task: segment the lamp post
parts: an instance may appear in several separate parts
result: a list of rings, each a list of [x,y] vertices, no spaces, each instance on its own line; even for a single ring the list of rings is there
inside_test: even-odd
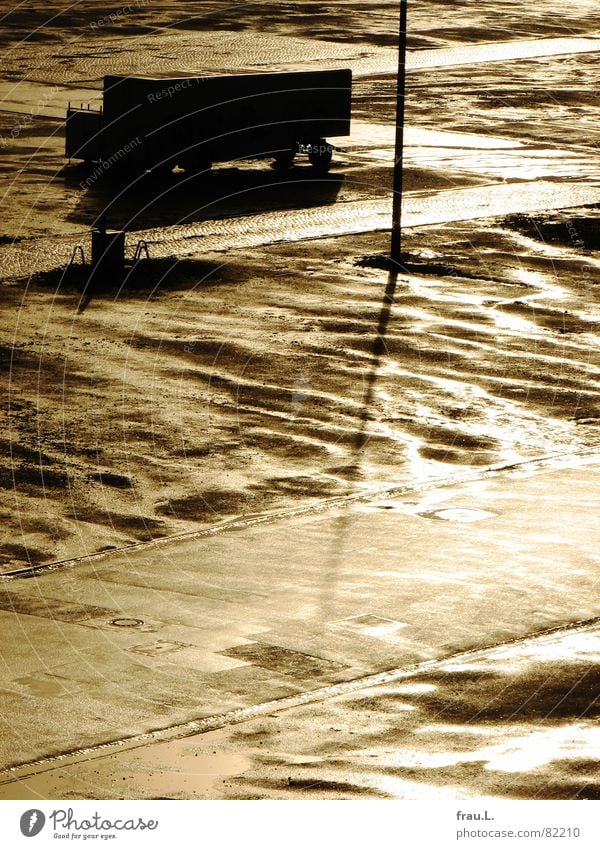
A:
[[[396,110],[395,153],[393,179],[393,209],[392,214],[391,257],[392,262],[399,263],[401,258],[402,249],[402,210],[403,176],[404,129],[405,109],[406,67],[407,22],[408,6],[408,0],[401,0],[400,11],[399,53],[397,87]]]

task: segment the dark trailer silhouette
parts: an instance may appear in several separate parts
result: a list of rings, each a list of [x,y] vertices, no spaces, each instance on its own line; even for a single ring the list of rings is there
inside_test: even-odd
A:
[[[273,158],[280,168],[290,167],[297,153],[306,153],[314,168],[323,173],[329,169],[334,148],[326,139],[350,135],[352,80],[352,70],[319,71],[196,77],[184,75],[166,78],[142,76],[105,76],[102,109],[68,107],[66,127],[66,154],[67,158],[125,166],[129,170],[167,171],[178,165],[191,173],[209,170],[213,163],[243,159]]]

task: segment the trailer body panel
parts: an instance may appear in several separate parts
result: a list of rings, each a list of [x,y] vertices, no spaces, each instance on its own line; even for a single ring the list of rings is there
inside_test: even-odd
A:
[[[102,129],[100,135],[100,159],[120,158],[125,150],[129,162],[145,168],[190,162],[216,162],[272,156],[299,145],[311,145],[327,137],[347,136],[350,132],[352,77],[351,70],[320,71],[201,77],[184,76],[165,78],[109,76],[104,78]],[[67,124],[67,149],[73,157],[77,146],[69,134],[79,129],[78,144],[82,147],[81,130],[71,117]]]

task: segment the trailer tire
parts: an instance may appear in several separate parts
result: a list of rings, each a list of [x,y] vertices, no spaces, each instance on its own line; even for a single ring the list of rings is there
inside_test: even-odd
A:
[[[326,139],[319,139],[318,141],[310,144],[308,154],[309,160],[314,169],[319,173],[328,173],[332,161],[334,146],[328,143]]]
[[[288,150],[281,151],[275,154],[273,165],[274,170],[283,171],[291,169],[294,163],[296,151],[293,147]]]

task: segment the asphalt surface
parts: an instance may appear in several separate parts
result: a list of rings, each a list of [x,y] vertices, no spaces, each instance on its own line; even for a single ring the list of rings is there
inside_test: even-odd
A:
[[[128,760],[106,761],[120,750],[151,746],[135,756],[156,771],[156,750],[150,744],[235,725],[286,708],[299,709],[306,699],[326,707],[304,707],[285,732],[296,736],[289,763],[326,747],[337,766],[348,750],[346,737],[329,736],[324,716],[345,716],[344,734],[378,738],[378,727],[397,726],[398,712],[412,716],[407,735],[428,733],[428,757],[438,764],[485,763],[496,737],[517,732],[545,746],[546,736],[569,749],[568,760],[586,764],[597,756],[590,720],[597,709],[596,669],[598,600],[597,460],[591,455],[499,472],[468,481],[335,507],[316,513],[237,525],[162,546],[148,546],[3,584],[0,626],[5,651],[1,687],[6,705],[3,717],[2,792],[7,799],[15,794],[115,796],[120,779],[124,798],[155,792],[159,777],[146,786]],[[415,799],[430,783],[422,763],[404,764],[393,737],[384,738],[388,746],[380,768],[389,770],[389,760],[416,771],[407,785],[370,778],[364,739],[343,770],[352,769],[356,777],[329,789],[340,797],[361,792]],[[226,739],[233,765],[226,775],[251,776],[233,783],[232,795],[289,794],[288,774],[280,788],[262,761],[246,751],[249,729]],[[519,769],[502,760],[506,781],[489,785],[491,794],[526,793],[533,780],[525,756]],[[539,796],[572,797],[589,783],[590,764],[582,774],[540,785]],[[446,728],[458,724],[456,732],[481,742],[485,755],[456,758],[457,743]],[[221,785],[197,786],[189,776],[174,792],[221,797]],[[576,630],[512,648],[510,642],[578,622]],[[456,778],[456,794],[479,794],[482,788],[471,778]],[[413,714],[439,685],[440,693],[423,704],[444,726],[428,732],[431,716]],[[326,764],[313,778],[318,786],[333,780]],[[504,648],[471,658],[463,653],[500,646]],[[177,742],[174,757],[196,756]],[[101,784],[83,789],[96,769]],[[370,676],[391,670],[391,683]],[[501,721],[511,727],[493,730],[488,723]],[[343,701],[329,707],[329,698],[340,695]],[[372,697],[362,690],[381,685]]]

